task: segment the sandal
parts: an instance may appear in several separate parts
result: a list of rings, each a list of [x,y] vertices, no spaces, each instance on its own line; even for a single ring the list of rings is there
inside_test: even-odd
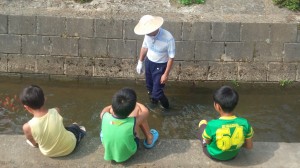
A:
[[[80,129],[84,132],[86,132],[86,128],[83,126],[79,126]]]
[[[198,125],[199,129],[203,124],[207,125],[207,121],[205,120],[201,120]]]
[[[31,147],[36,148],[38,147],[34,145],[33,145],[27,138],[26,143],[29,144]]]
[[[86,133],[86,128],[84,126],[80,126],[78,123],[74,122],[73,124],[78,126],[80,129],[83,134],[84,132],[84,136]]]
[[[157,140],[158,140],[159,134],[155,129],[151,129],[150,132],[153,136],[152,143],[153,144],[148,144],[146,139],[145,139],[143,144],[145,148],[149,149],[153,148]]]

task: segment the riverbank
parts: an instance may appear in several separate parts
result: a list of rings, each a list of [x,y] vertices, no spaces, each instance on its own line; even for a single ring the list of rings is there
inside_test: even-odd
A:
[[[98,138],[84,139],[77,150],[69,156],[58,158],[50,158],[43,156],[37,148],[30,147],[25,141],[25,137],[21,135],[0,135],[1,140],[0,149],[0,162],[2,168],[20,167],[25,168],[56,167],[88,168],[97,167],[141,167],[145,168],[152,167],[206,167],[210,167],[214,168],[241,167],[266,168],[271,167],[275,168],[280,167],[295,168],[300,166],[300,143],[254,142],[254,147],[251,151],[243,149],[234,160],[225,162],[216,162],[211,160],[204,155],[201,150],[199,140],[160,139],[154,149],[148,150],[141,146],[135,156],[125,163],[121,164],[112,163],[103,159],[103,148]]]

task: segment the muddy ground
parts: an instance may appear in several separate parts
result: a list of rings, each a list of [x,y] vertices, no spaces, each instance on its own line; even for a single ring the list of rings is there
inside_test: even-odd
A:
[[[55,16],[78,17],[105,18],[124,19],[132,19],[136,20],[140,18],[141,15],[148,14],[159,15],[170,21],[184,21],[193,22],[200,21],[249,22],[260,22],[275,23],[279,22],[286,23],[300,23],[300,12],[293,12],[286,9],[281,9],[276,6],[274,6],[272,0],[210,0],[206,0],[205,4],[187,6],[183,6],[176,2],[179,0],[92,0],[91,2],[82,4],[74,2],[74,0],[0,0],[0,14],[13,14],[36,15],[50,15]]]

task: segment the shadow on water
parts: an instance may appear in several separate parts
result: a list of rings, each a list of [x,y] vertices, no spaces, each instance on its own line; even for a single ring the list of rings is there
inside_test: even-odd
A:
[[[99,118],[100,111],[106,106],[111,104],[112,95],[118,90],[125,86],[133,88],[137,91],[138,101],[146,105],[150,109],[149,126],[156,129],[160,132],[160,137],[164,139],[196,139],[196,135],[198,122],[202,119],[210,120],[219,117],[213,108],[212,95],[213,91],[224,83],[202,83],[197,86],[188,85],[183,85],[179,83],[169,83],[166,87],[166,93],[169,98],[171,106],[171,110],[165,111],[158,106],[153,106],[149,102],[144,83],[140,84],[133,82],[125,83],[122,81],[112,84],[67,82],[32,80],[6,80],[0,81],[0,99],[10,98],[19,95],[20,91],[26,86],[33,83],[42,87],[46,96],[46,102],[45,106],[49,108],[56,107],[61,108],[61,114],[64,118],[64,124],[67,125],[76,122],[86,127],[88,134],[87,139],[94,138],[98,138],[101,122]],[[299,113],[300,103],[300,92],[298,85],[283,88],[276,84],[241,84],[236,88],[240,95],[240,100],[236,110],[236,115],[247,118],[254,128],[255,134],[254,141],[269,142],[299,142],[300,136],[300,123],[298,123],[300,117]],[[23,134],[22,129],[22,125],[33,117],[24,110],[17,100],[14,100],[14,104],[19,108],[13,110],[6,107],[1,104],[0,113],[0,134]]]

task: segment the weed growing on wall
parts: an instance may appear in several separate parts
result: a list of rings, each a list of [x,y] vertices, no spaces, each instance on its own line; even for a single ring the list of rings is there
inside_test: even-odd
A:
[[[76,2],[81,3],[85,3],[93,1],[91,0],[73,0]]]
[[[198,4],[202,4],[206,1],[204,0],[179,0],[179,3],[185,5]]]
[[[288,80],[280,80],[279,82],[280,86],[284,87],[292,83],[292,81]]]
[[[239,87],[239,82],[237,80],[233,80],[231,81],[232,83],[235,87]]]
[[[273,0],[274,3],[280,7],[284,7],[290,10],[295,11],[300,11],[300,0]]]

